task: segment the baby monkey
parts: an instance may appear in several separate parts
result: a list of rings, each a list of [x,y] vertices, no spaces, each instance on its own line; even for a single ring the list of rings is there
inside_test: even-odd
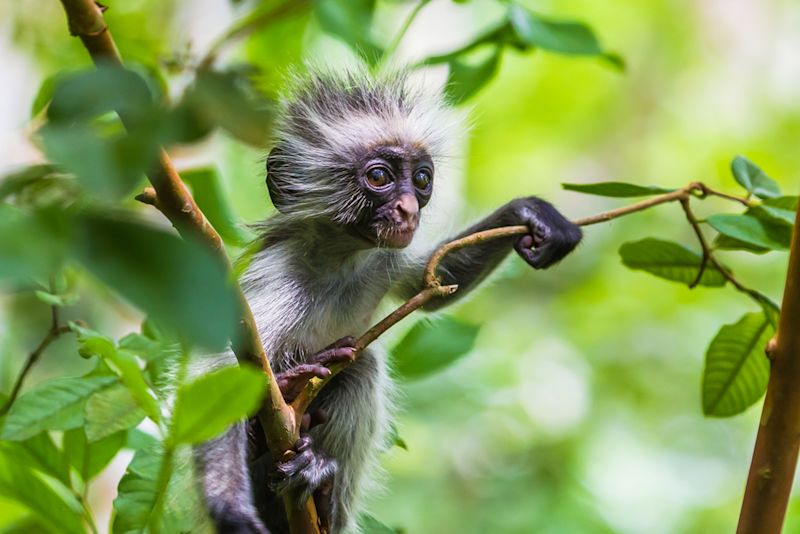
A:
[[[259,225],[260,245],[241,281],[284,397],[291,402],[311,377],[329,376],[329,365],[354,358],[354,337],[370,327],[377,304],[390,292],[406,299],[420,290],[426,258],[407,251],[434,190],[435,170],[441,166],[447,139],[453,134],[451,116],[440,98],[415,88],[403,73],[377,79],[360,73],[314,72],[297,80],[283,104],[276,131],[276,142],[267,159],[266,185],[277,213]],[[220,533],[288,532],[280,494],[290,489],[300,490],[304,497],[315,493],[321,516],[334,534],[355,531],[361,498],[377,470],[376,455],[384,447],[391,410],[391,385],[385,355],[371,348],[330,381],[310,406],[309,413],[325,415],[325,421],[302,434],[294,459],[274,465],[254,420],[235,425],[221,436],[196,448],[194,456],[202,491],[211,519]],[[574,249],[582,237],[581,230],[548,203],[534,196],[511,201],[460,235],[507,225],[526,225],[531,231],[525,236],[487,241],[446,255],[438,270],[443,283],[459,285],[456,294],[427,302],[425,310],[437,310],[469,292],[499,264],[512,248],[534,269],[551,267]],[[211,367],[236,364],[230,351],[201,365]]]

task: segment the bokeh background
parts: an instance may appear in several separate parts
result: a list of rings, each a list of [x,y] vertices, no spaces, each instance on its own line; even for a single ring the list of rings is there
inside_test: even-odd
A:
[[[693,244],[692,235],[677,205],[668,205],[587,229],[584,244],[558,268],[536,273],[512,258],[490,284],[452,312],[459,318],[482,325],[474,351],[443,372],[399,387],[401,411],[396,424],[408,450],[394,448],[384,455],[384,491],[370,496],[370,511],[382,521],[411,533],[543,532],[701,533],[734,531],[761,405],[724,421],[702,417],[700,383],[705,349],[720,325],[734,321],[755,305],[730,289],[688,288],[625,269],[616,251],[624,241],[652,235]],[[791,193],[796,193],[800,154],[800,3],[793,0],[621,0],[613,2],[535,0],[524,3],[537,12],[590,23],[606,48],[623,56],[628,68],[622,72],[597,59],[507,51],[495,78],[466,105],[472,127],[458,139],[458,156],[442,190],[450,192],[441,207],[453,230],[515,196],[538,194],[574,218],[609,209],[623,202],[562,191],[559,183],[618,180],[676,188],[697,179],[721,190],[737,190],[727,165],[736,154],[746,154]],[[90,64],[80,42],[69,38],[59,1],[0,3],[0,171],[43,160],[32,135],[30,109],[41,80],[61,70]],[[247,4],[222,0],[131,0],[111,2],[106,16],[123,56],[138,62],[180,62],[201,56]],[[288,68],[308,58],[328,62],[346,61],[352,53],[344,44],[322,33],[311,14],[282,20],[226,51],[223,61],[247,60],[263,69],[263,90],[275,95]],[[222,133],[215,133],[201,143],[170,150],[180,168],[213,163],[224,178],[225,191],[242,221],[253,222],[272,212],[262,179],[265,148],[251,148]],[[455,2],[434,0],[423,8],[398,48],[398,58],[407,62],[455,48],[502,16],[504,6],[488,1]],[[9,292],[0,295],[0,389],[9,389],[25,357],[48,327],[49,311],[31,296]],[[84,280],[93,293],[72,312],[119,336],[137,326],[141,315],[112,294]],[[762,256],[737,253],[725,258],[746,282],[779,301],[788,256],[776,251]],[[27,382],[28,387],[55,375],[82,373],[91,366],[77,356],[73,339],[63,337],[48,351]],[[122,453],[93,485],[89,494],[102,526],[130,453]],[[393,36],[414,3],[380,2],[373,34]],[[800,500],[791,501],[786,532],[800,532]],[[175,71],[170,86],[177,96],[188,81],[188,75]],[[435,67],[425,73],[428,83],[442,83],[444,72]],[[7,501],[0,508],[6,518],[23,512]]]

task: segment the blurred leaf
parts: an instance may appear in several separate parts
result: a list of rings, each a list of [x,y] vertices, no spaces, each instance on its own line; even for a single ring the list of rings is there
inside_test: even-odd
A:
[[[375,0],[320,0],[314,4],[316,15],[323,30],[336,37],[356,51],[368,63],[372,65],[377,63],[383,53],[382,49],[371,39],[371,27],[376,4]]]
[[[83,377],[59,378],[44,383],[19,397],[14,403],[0,425],[0,439],[15,441],[21,441],[34,436],[45,430],[66,430],[83,425],[83,409],[86,401],[91,394],[115,382],[117,378],[105,376],[85,376]]]
[[[34,295],[41,301],[52,306],[61,307],[69,306],[75,304],[78,300],[79,296],[77,294],[73,293],[58,295],[50,293],[45,291],[37,290]]]
[[[389,433],[388,437],[387,442],[388,447],[396,446],[405,450],[408,450],[407,444],[400,436],[396,424],[392,422],[389,427]]]
[[[31,213],[26,213],[8,204],[0,203],[0,279],[8,278],[26,282],[36,279],[46,280],[63,263],[72,229],[71,220],[63,210],[41,210]]]
[[[180,353],[180,348],[177,344],[166,343],[160,340],[154,339],[145,335],[136,333],[131,333],[119,340],[119,348],[131,353],[135,354],[147,362],[151,362],[163,358],[168,355],[172,355]]]
[[[76,256],[95,275],[162,324],[170,326],[185,339],[209,348],[222,348],[234,330],[237,313],[237,302],[223,266],[202,244],[178,237],[133,220],[125,220],[97,213],[84,213],[79,220],[80,237],[76,242]]]
[[[407,380],[418,379],[434,373],[443,369],[471,351],[479,330],[478,326],[462,322],[449,316],[444,316],[435,320],[422,320],[417,322],[392,350],[396,373],[401,378]]]
[[[787,226],[768,222],[750,215],[738,214],[716,214],[708,217],[705,221],[720,233],[741,242],[773,250],[783,250],[788,249],[791,241],[791,228]]]
[[[566,190],[601,196],[621,198],[628,197],[636,197],[667,193],[675,190],[654,186],[644,186],[635,184],[620,182],[603,182],[601,183],[580,184],[574,183],[562,183],[562,187]]]
[[[578,22],[549,20],[534,13],[519,4],[511,3],[508,14],[508,18],[518,38],[528,45],[563,54],[586,55],[601,55],[603,51],[593,31],[586,25]]]
[[[0,200],[17,193],[29,186],[43,179],[58,173],[57,167],[50,164],[38,164],[25,167],[21,169],[6,175],[0,181]]]
[[[38,470],[58,480],[68,487],[70,486],[69,465],[64,455],[56,446],[47,432],[42,432],[24,441],[17,442],[5,441],[0,441],[0,455],[17,464]]]
[[[64,433],[63,446],[65,454],[73,468],[78,472],[82,480],[89,481],[102,471],[116,455],[126,443],[127,437],[127,432],[123,431],[112,434],[91,443],[87,441],[83,428],[75,428]]]
[[[207,218],[225,241],[240,246],[244,245],[252,240],[254,236],[248,233],[237,218],[224,192],[220,178],[216,169],[212,168],[204,168],[185,171],[181,171],[181,179],[191,187],[193,197]]]
[[[34,512],[42,525],[55,534],[83,534],[85,531],[82,524],[80,507],[76,501],[67,497],[67,494],[58,492],[45,483],[30,470],[16,462],[13,458],[7,458],[0,454],[0,494],[24,505]]]
[[[100,115],[111,112],[118,112],[129,121],[136,122],[147,119],[152,109],[153,99],[146,82],[139,74],[115,65],[106,63],[90,69],[63,77],[54,88],[52,100],[47,113],[49,121],[65,124],[90,120]]]
[[[760,304],[766,316],[773,328],[777,330],[780,317],[780,306],[773,301],[768,297],[760,293],[756,292],[755,297]]]
[[[479,91],[494,75],[498,67],[502,49],[498,46],[494,46],[487,54],[485,50],[477,51],[482,54],[476,62],[472,52],[452,56],[448,62],[449,67],[447,84],[445,89],[448,102],[454,105],[462,103]]]
[[[130,428],[127,433],[127,440],[125,446],[125,448],[131,449],[135,451],[149,447],[157,446],[158,440],[152,435],[136,428]]]
[[[57,73],[47,77],[43,80],[38,89],[31,106],[31,118],[35,117],[42,112],[52,99],[57,79],[63,76],[63,73]]]
[[[159,139],[155,129],[138,129],[132,132],[107,136],[97,131],[96,127],[80,123],[69,124],[49,123],[40,130],[46,152],[50,160],[57,163],[70,172],[75,174],[80,184],[88,190],[104,198],[117,200],[130,194],[137,186],[142,179],[145,171],[153,167],[158,155]]]
[[[171,442],[175,444],[201,442],[215,437],[226,430],[232,424],[242,420],[256,412],[265,392],[265,378],[260,371],[246,367],[227,367],[202,376],[179,387],[177,391],[170,435]]]
[[[706,354],[706,364],[703,377],[702,393],[704,413],[709,416],[728,417],[742,412],[758,400],[765,392],[769,376],[769,362],[764,353],[765,346],[774,333],[774,329],[763,312],[745,314],[737,323],[723,326],[712,341]]]
[[[769,252],[771,249],[762,247],[733,238],[723,234],[719,234],[714,238],[713,245],[714,248],[725,250],[738,250],[750,252],[756,254],[763,254]]]
[[[744,156],[738,156],[731,162],[731,170],[733,175],[737,182],[745,188],[749,192],[759,197],[765,198],[776,197],[780,197],[780,189],[777,183],[769,177],[756,165]]]
[[[194,83],[185,95],[183,105],[196,115],[197,127],[202,131],[203,127],[218,126],[224,129],[241,141],[260,148],[267,144],[275,114],[274,103],[264,97],[254,87],[248,75],[244,72],[231,69],[227,71],[200,70]]]
[[[797,210],[798,196],[784,196],[782,197],[770,198],[764,199],[761,205],[749,208],[747,213],[768,222],[783,224],[793,226]]]
[[[95,442],[119,431],[128,429],[137,425],[143,420],[146,414],[139,406],[126,387],[120,384],[100,391],[91,396],[88,400],[85,407],[85,427],[86,437],[89,442]]]
[[[383,523],[370,514],[362,513],[358,519],[358,530],[363,534],[398,534],[403,531],[388,526]]]
[[[619,251],[624,265],[633,270],[643,270],[661,278],[686,284],[692,283],[696,278],[702,262],[702,256],[688,249],[677,243],[653,238],[646,238],[639,241],[626,243],[621,246]],[[706,267],[698,284],[711,287],[719,287],[725,285],[726,280],[716,267],[709,263]]]

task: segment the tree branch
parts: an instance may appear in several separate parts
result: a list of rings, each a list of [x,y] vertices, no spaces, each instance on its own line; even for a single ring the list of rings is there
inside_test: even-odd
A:
[[[767,389],[738,525],[737,534],[779,534],[782,528],[795,472],[800,444],[800,329],[796,328],[800,320],[800,210],[795,219],[790,251],[788,271],[777,333],[767,347],[771,368]]]

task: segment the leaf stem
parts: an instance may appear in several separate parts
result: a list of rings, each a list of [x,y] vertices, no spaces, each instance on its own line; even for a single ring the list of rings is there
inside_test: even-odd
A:
[[[396,52],[405,35],[424,6],[430,2],[430,0],[420,0],[414,7],[404,22],[400,29],[386,49],[383,54],[384,60],[391,59]]]

